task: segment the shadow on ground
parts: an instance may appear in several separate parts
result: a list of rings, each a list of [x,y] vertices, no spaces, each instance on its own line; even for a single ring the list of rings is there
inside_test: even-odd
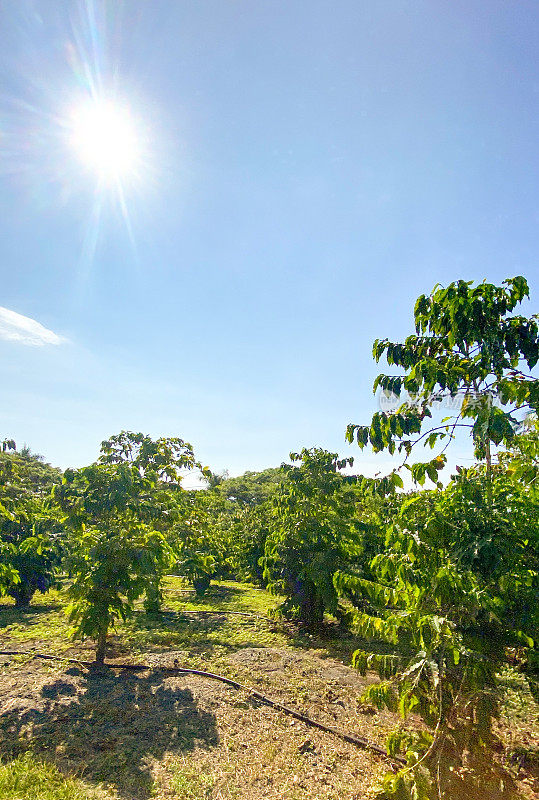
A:
[[[225,613],[213,612],[202,613],[196,616],[173,611],[166,611],[156,615],[150,615],[140,612],[134,614],[129,620],[121,637],[110,637],[109,657],[119,656],[128,652],[134,644],[147,648],[183,650],[194,655],[202,655],[206,658],[211,658],[215,650],[234,652],[240,648],[261,646],[259,639],[251,632],[258,626],[266,626],[267,622],[247,618],[242,620],[242,627],[239,633]]]
[[[15,624],[26,626],[40,624],[44,621],[40,617],[40,615],[47,614],[58,610],[58,604],[37,604],[31,605],[25,608],[17,608],[13,605],[2,605],[0,607],[0,629]]]
[[[183,589],[167,589],[166,594],[168,599],[180,599],[196,605],[206,605],[211,602],[212,603],[219,602],[224,604],[232,602],[236,599],[244,595],[245,591],[240,588],[227,586],[219,586],[211,585],[209,589],[202,595],[197,595],[194,589],[185,588]]]
[[[24,700],[0,716],[0,750],[5,757],[14,757],[29,750],[39,756],[53,761],[60,769],[75,773],[88,780],[112,785],[121,797],[131,800],[144,800],[151,796],[153,783],[151,771],[151,759],[161,759],[166,752],[187,752],[197,746],[208,747],[218,745],[218,738],[214,715],[199,709],[191,691],[164,685],[162,676],[152,673],[141,676],[128,673],[116,674],[108,669],[85,671],[73,667],[60,679],[42,687],[39,697]]]
[[[441,796],[457,800],[517,800],[523,798],[513,777],[496,758],[495,753],[503,749],[493,738],[490,748],[480,748],[471,740],[469,731],[463,736],[461,731],[453,730],[445,739],[443,748],[435,755],[430,766],[432,774],[438,775],[439,784],[443,792]]]
[[[392,654],[396,651],[394,646],[386,643],[374,640],[366,640],[356,635],[345,627],[335,623],[326,623],[315,631],[310,631],[297,624],[291,624],[288,629],[289,639],[293,647],[302,650],[310,651],[314,650],[323,651],[319,655],[335,659],[347,666],[351,666],[353,653],[357,650],[362,650],[369,653],[386,654]]]

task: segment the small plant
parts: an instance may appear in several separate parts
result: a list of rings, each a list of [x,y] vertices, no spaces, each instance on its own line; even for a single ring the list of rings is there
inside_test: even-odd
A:
[[[178,573],[188,579],[192,584],[197,596],[202,597],[210,587],[212,577],[215,571],[216,565],[216,561],[212,554],[199,550],[185,548],[182,552],[182,556],[176,566]]]
[[[93,527],[83,531],[70,562],[74,578],[69,590],[72,601],[68,608],[69,620],[75,623],[74,635],[78,638],[92,637],[96,639],[96,662],[103,663],[105,657],[107,636],[110,626],[119,618],[124,620],[132,613],[134,601],[144,593],[151,584],[166,546],[162,535],[136,520],[129,520],[121,517],[109,522],[106,529]]]

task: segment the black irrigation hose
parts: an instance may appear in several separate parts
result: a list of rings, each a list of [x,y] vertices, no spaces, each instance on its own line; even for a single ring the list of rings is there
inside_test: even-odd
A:
[[[73,658],[49,655],[27,651],[0,650],[0,655],[14,656],[23,655],[44,660],[57,660],[92,668],[106,667],[112,669],[128,670],[133,672],[150,671],[157,671],[169,675],[182,675],[190,674],[221,682],[238,690],[242,690],[263,704],[289,715],[309,726],[331,734],[349,743],[376,753],[396,765],[406,764],[405,759],[398,756],[390,756],[384,748],[362,737],[356,736],[325,725],[305,715],[279,703],[263,695],[255,690],[229,678],[209,672],[188,668],[157,666],[153,666],[141,664],[127,664],[109,663],[101,665],[94,661],[85,661]]]

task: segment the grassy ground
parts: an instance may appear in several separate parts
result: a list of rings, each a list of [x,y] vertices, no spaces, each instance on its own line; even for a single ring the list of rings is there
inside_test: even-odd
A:
[[[0,800],[78,800],[82,798],[156,800],[356,800],[374,797],[374,787],[388,766],[383,759],[258,704],[246,694],[195,676],[165,678],[155,671],[134,674],[108,670],[103,673],[60,662],[40,662],[23,657],[0,657],[0,796]],[[266,620],[275,600],[259,588],[227,582],[218,583],[202,601],[171,577],[166,588],[165,612],[152,618],[140,610],[111,635],[109,659],[140,661],[152,666],[178,664],[213,671],[236,679],[323,722],[382,744],[388,730],[397,724],[394,715],[365,707],[360,698],[367,681],[349,667],[350,657],[359,642],[335,630],[324,637],[299,636],[296,630]],[[62,592],[50,592],[26,612],[16,611],[7,601],[0,605],[0,649],[23,649],[93,659],[91,642],[73,643],[64,613]],[[514,783],[512,797],[534,798],[529,758],[539,738],[539,720],[532,713],[533,705],[517,675],[506,675],[509,691],[500,731],[510,745]]]

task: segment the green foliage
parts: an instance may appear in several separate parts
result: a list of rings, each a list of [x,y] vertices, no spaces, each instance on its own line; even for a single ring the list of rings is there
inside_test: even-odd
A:
[[[185,470],[200,467],[189,444],[177,438],[152,440],[141,434],[123,432],[103,443],[100,459],[97,463],[78,470],[66,470],[61,487],[56,487],[55,494],[74,533],[70,565],[74,578],[70,591],[73,601],[70,610],[70,618],[75,624],[75,636],[92,636],[98,640],[96,660],[103,661],[108,628],[118,617],[125,618],[132,611],[134,601],[145,591],[147,611],[159,610],[161,576],[173,562],[173,548],[167,536],[174,524],[184,517],[186,492],[181,488],[181,476]]]
[[[166,542],[161,534],[138,520],[124,516],[109,518],[106,528],[94,526],[83,529],[71,562],[74,578],[69,590],[72,601],[68,609],[69,619],[76,624],[76,635],[82,638],[89,636],[98,639],[98,660],[103,661],[105,640],[109,626],[118,618],[125,620],[132,611],[134,602],[152,583],[158,566],[166,551]]]
[[[229,501],[236,503],[243,508],[259,506],[267,503],[273,499],[285,477],[280,468],[268,468],[259,472],[248,471],[238,477],[226,478],[218,485],[218,493]]]
[[[175,556],[174,570],[178,574],[190,581],[198,595],[203,595],[209,587],[212,578],[226,574],[226,553],[227,545],[226,538],[220,524],[223,499],[212,490],[203,491],[196,490],[188,493],[187,501],[188,507],[182,520],[176,523],[172,532],[172,538]]]
[[[252,506],[242,506],[237,503],[228,508],[228,513],[222,517],[222,523],[226,522],[228,531],[227,554],[231,574],[240,580],[254,581],[260,585],[264,584],[263,568],[261,562],[264,556],[266,543],[273,520],[273,507],[271,501],[267,501],[258,505]]]
[[[192,447],[188,442],[176,437],[161,437],[155,441],[145,434],[126,431],[122,432],[102,442],[101,451],[99,462],[105,464],[130,465],[140,478],[149,481],[154,485],[158,483],[179,487],[183,474],[196,468],[200,470],[203,476],[208,477],[211,473],[207,467],[203,467],[195,459]]]
[[[404,389],[410,397],[394,413],[376,412],[369,426],[349,424],[346,435],[349,442],[356,440],[361,449],[370,444],[374,451],[404,452],[407,459],[415,444],[422,442],[432,448],[443,441],[445,449],[460,428],[471,431],[477,457],[490,459],[491,445],[508,444],[514,437],[523,412],[539,407],[539,380],[528,374],[523,368],[533,369],[539,358],[538,318],[509,314],[529,293],[527,282],[521,277],[507,279],[500,287],[484,282],[478,285],[461,280],[450,284],[447,288],[435,287],[430,296],[419,296],[414,311],[416,332],[399,345],[386,339],[374,341],[373,355],[377,363],[384,355],[387,363],[402,368],[404,375],[378,375],[373,388],[400,395]],[[458,412],[446,418],[441,425],[422,431],[432,416],[431,408],[446,398],[458,399]],[[435,460],[423,465],[410,467],[414,480],[422,484],[427,476],[437,484],[437,471],[445,464],[443,451]],[[495,398],[499,400],[501,407],[496,407]]]
[[[499,462],[506,467],[508,473],[514,481],[518,481],[536,490],[539,485],[539,420],[536,415],[529,415],[519,429],[519,435],[512,440],[507,451],[499,453]]]
[[[280,469],[269,468],[260,472],[247,472],[237,478],[227,478],[220,484],[211,504],[212,525],[226,548],[226,564],[231,575],[246,580],[252,580],[264,584],[263,569],[260,562],[264,555],[266,542],[273,519],[273,502],[282,484],[287,478]]]
[[[316,626],[322,622],[324,611],[338,613],[338,598],[333,582],[336,571],[360,556],[362,551],[361,525],[355,514],[355,496],[352,486],[353,480],[342,474],[342,469],[350,464],[350,460],[339,460],[337,455],[317,448],[290,455],[295,465],[282,465],[288,480],[275,499],[274,520],[266,542],[264,560],[264,576],[271,592],[285,594],[286,598],[280,609],[282,614],[298,617],[306,626]]]
[[[49,499],[52,486],[62,480],[60,472],[30,455],[2,452],[0,456],[0,552],[2,556],[0,567],[0,592],[12,596],[18,606],[28,605],[36,591],[46,592],[55,583],[62,551],[62,528],[57,514]]]
[[[334,578],[337,589],[347,589],[359,610],[354,615],[355,630],[365,639],[383,641],[392,651],[383,655],[357,651],[353,662],[361,672],[375,668],[384,682],[368,687],[364,699],[376,705],[396,709],[404,716],[418,712],[428,724],[436,728],[433,742],[408,742],[405,748],[409,766],[401,776],[388,778],[383,791],[390,797],[434,797],[434,778],[430,790],[425,767],[435,776],[444,741],[458,739],[462,749],[481,749],[491,740],[491,721],[498,711],[497,674],[508,657],[508,648],[517,649],[533,686],[535,678],[533,660],[538,645],[539,613],[536,600],[539,593],[539,500],[536,489],[515,480],[513,470],[499,467],[491,480],[482,466],[460,471],[444,491],[423,492],[404,499],[399,513],[387,530],[386,549],[371,561],[372,581],[342,572]],[[491,501],[485,499],[485,488],[490,479],[492,491]],[[421,771],[413,767],[421,758]],[[394,738],[387,746],[396,747]]]
[[[384,797],[433,798],[446,790],[439,785],[447,777],[440,773],[441,750],[478,752],[491,737],[491,718],[497,713],[496,675],[507,656],[507,648],[517,648],[534,686],[539,620],[536,600],[539,593],[539,514],[537,493],[537,429],[534,421],[522,433],[523,415],[536,412],[539,404],[539,381],[528,373],[539,361],[538,316],[528,318],[510,314],[529,293],[524,277],[505,280],[501,286],[457,281],[446,288],[436,287],[429,297],[421,296],[414,307],[416,333],[398,345],[387,340],[375,341],[372,355],[378,362],[384,355],[389,365],[400,367],[402,375],[378,375],[373,388],[400,395],[404,389],[409,398],[394,413],[376,412],[369,426],[348,425],[347,439],[375,451],[404,452],[406,465],[415,483],[423,485],[427,477],[437,485],[438,492],[423,492],[404,499],[399,514],[388,520],[385,550],[371,560],[371,580],[356,576],[349,569],[335,575],[335,588],[346,591],[358,609],[354,618],[357,630],[365,639],[378,639],[394,649],[390,657],[357,652],[355,659],[358,669],[376,668],[384,682],[368,689],[365,696],[372,702],[392,707],[395,703],[402,715],[418,712],[436,731],[431,744],[395,738],[387,744],[407,750],[408,767],[384,781]],[[460,470],[445,490],[437,476],[445,464],[445,450],[461,427],[470,430],[477,458],[486,460],[486,465]],[[426,463],[406,464],[414,446],[422,441],[431,448],[444,444],[437,457]],[[455,399],[456,413],[428,428],[432,407],[447,398]],[[371,492],[395,491],[393,474],[382,484],[372,481]],[[493,466],[491,445],[507,448]]]

